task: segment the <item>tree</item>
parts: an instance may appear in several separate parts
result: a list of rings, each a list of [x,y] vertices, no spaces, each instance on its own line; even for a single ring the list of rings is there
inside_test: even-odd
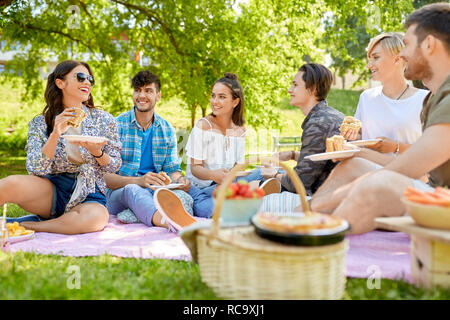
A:
[[[341,76],[349,72],[360,75],[359,80],[356,84],[366,79],[369,74],[364,68],[367,62],[365,49],[371,38],[382,32],[397,31],[403,31],[403,23],[406,17],[414,8],[411,0],[384,1],[376,0],[364,1],[366,0],[325,0],[325,3],[330,13],[325,20],[325,36],[320,44],[323,46],[333,59],[333,66]]]
[[[241,6],[241,13],[235,12],[233,0],[186,0],[178,2],[170,0],[153,1],[133,0],[70,1],[66,3],[52,0],[30,1],[16,0],[4,11],[2,37],[12,42],[19,42],[28,49],[16,56],[8,68],[13,71],[21,70],[23,78],[28,84],[26,95],[30,99],[42,94],[43,74],[47,73],[45,61],[52,59],[59,61],[70,58],[86,60],[93,66],[97,80],[96,97],[110,112],[115,113],[129,108],[129,77],[141,67],[134,59],[136,51],[142,51],[149,60],[148,68],[160,76],[164,85],[164,96],[181,96],[191,114],[191,125],[195,124],[195,110],[200,107],[204,116],[208,107],[211,85],[226,72],[233,72],[239,75],[245,89],[247,122],[254,126],[277,126],[278,120],[275,104],[285,94],[292,75],[302,62],[302,57],[306,54],[321,60],[321,53],[314,46],[314,40],[322,33],[315,28],[320,22],[321,8],[313,1],[304,0],[270,1],[252,0]]]

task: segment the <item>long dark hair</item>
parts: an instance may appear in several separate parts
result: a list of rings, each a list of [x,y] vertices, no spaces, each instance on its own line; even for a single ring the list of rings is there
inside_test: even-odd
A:
[[[63,112],[64,108],[62,103],[63,99],[63,95],[62,90],[58,88],[55,82],[56,79],[64,79],[66,75],[72,71],[76,66],[82,65],[88,69],[89,74],[93,76],[92,72],[88,64],[84,62],[72,60],[67,60],[58,64],[52,73],[50,73],[47,80],[47,84],[45,94],[46,105],[42,113],[44,117],[47,127],[47,136],[49,136],[53,130],[54,122],[55,117],[62,112]],[[88,100],[82,103],[86,106],[90,108],[95,108],[93,100],[92,94],[90,94]]]
[[[245,122],[244,117],[244,95],[243,90],[239,81],[238,76],[232,73],[225,73],[223,77],[216,81],[214,85],[218,83],[223,84],[229,88],[232,94],[233,101],[239,97],[239,103],[234,109],[232,115],[232,121],[235,125],[240,126],[244,125]],[[216,116],[213,113],[210,114],[214,117]]]

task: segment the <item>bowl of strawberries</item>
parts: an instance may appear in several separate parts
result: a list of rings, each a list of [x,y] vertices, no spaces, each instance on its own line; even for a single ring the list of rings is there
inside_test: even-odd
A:
[[[256,214],[262,202],[262,199],[265,195],[264,190],[258,187],[252,188],[248,182],[244,180],[240,180],[237,182],[232,184],[227,188],[224,202],[223,202],[220,216],[220,220],[223,225],[235,226],[238,225],[249,225],[252,216]],[[215,204],[216,204],[216,189],[213,193],[213,197]]]

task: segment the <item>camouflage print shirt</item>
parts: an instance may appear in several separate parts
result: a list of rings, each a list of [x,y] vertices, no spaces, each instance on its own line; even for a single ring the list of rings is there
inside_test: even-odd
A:
[[[339,128],[345,116],[344,114],[334,109],[327,104],[325,99],[313,107],[304,120],[302,124],[303,133],[302,136],[302,145],[297,165],[294,169],[301,179],[305,187],[307,193],[311,195],[320,187],[336,164],[329,160],[316,162],[304,159],[306,156],[326,152],[326,138],[340,134]],[[282,186],[291,192],[296,192],[293,184],[290,178],[286,174],[281,179]]]

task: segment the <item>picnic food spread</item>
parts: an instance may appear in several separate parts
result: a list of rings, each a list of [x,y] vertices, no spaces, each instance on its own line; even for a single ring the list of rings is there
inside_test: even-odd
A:
[[[354,130],[359,131],[362,126],[361,121],[357,119],[352,116],[346,116],[343,121],[341,125],[339,131],[340,129],[341,134],[343,134],[349,130],[349,129],[353,129]]]
[[[262,199],[265,195],[265,191],[258,187],[251,189],[250,184],[244,180],[240,180],[236,183],[234,183],[229,186],[226,191],[226,199],[238,200],[249,199]],[[216,198],[216,190],[213,191],[213,197]]]
[[[300,216],[286,216],[267,213],[258,213],[255,220],[264,227],[270,230],[286,233],[306,233],[310,231],[322,229],[331,229],[342,225],[342,221],[339,217],[318,213],[313,213],[309,215]]]
[[[326,152],[329,152],[340,151],[344,150],[344,144],[346,141],[344,137],[340,135],[333,135],[335,136],[326,139]]]
[[[10,238],[13,237],[21,236],[30,234],[34,232],[34,231],[26,229],[22,226],[20,226],[18,222],[13,222],[15,223],[6,223],[6,226],[8,230],[8,235]]]
[[[78,128],[87,116],[85,112],[80,108],[75,108],[74,114],[75,113],[74,119],[68,120],[68,124],[74,127],[74,128]]]

